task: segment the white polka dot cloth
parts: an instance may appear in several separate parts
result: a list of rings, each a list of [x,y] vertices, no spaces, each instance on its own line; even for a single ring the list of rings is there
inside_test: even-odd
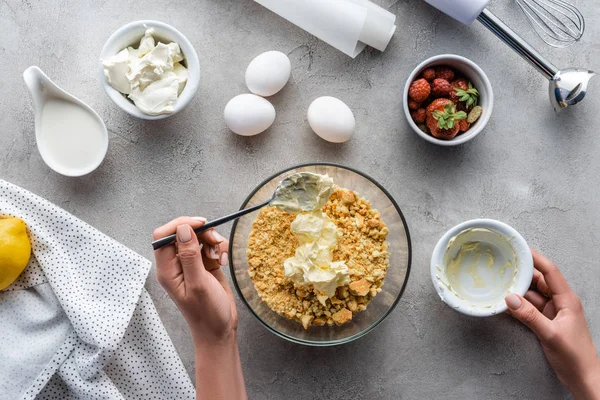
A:
[[[0,293],[0,399],[183,399],[192,399],[196,396],[193,386],[161,322],[144,285],[151,263],[136,253],[46,200],[0,179],[0,216],[17,216],[27,223],[33,253],[29,265],[17,281]]]

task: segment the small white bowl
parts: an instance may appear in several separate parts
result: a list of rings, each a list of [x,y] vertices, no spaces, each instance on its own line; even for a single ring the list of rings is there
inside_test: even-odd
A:
[[[171,26],[161,22],[149,20],[142,20],[129,23],[120,28],[109,37],[102,50],[99,64],[101,84],[108,95],[120,108],[131,115],[142,119],[151,120],[163,119],[173,115],[180,111],[188,105],[196,93],[199,84],[200,74],[200,66],[198,57],[192,45],[184,35]],[[188,70],[188,80],[175,105],[173,112],[167,114],[149,115],[142,112],[124,95],[112,87],[104,75],[102,61],[116,54],[123,49],[129,46],[137,48],[147,28],[153,28],[155,32],[153,36],[156,40],[165,43],[175,42],[179,44],[184,58],[182,63]]]
[[[435,247],[432,255],[430,268],[432,281],[437,293],[443,301],[455,310],[464,314],[477,317],[484,317],[498,314],[508,310],[503,298],[510,293],[524,295],[531,285],[534,267],[531,252],[525,240],[515,229],[499,221],[488,219],[476,219],[459,224],[444,234]],[[477,271],[478,279],[482,279],[478,273],[483,272],[488,274],[478,286],[475,276],[464,271],[459,271],[459,276],[455,277],[460,283],[462,287],[452,287],[446,272],[446,253],[449,246],[449,257],[454,257],[460,245],[466,241],[473,241],[480,242],[492,249],[496,257],[494,265],[483,267]],[[517,271],[511,284],[507,284],[507,274],[502,268],[505,259],[513,259],[512,250],[516,259]],[[459,237],[451,243],[453,238],[465,231],[477,228],[482,228],[493,232],[479,231],[470,231],[470,237]]]
[[[454,146],[459,145],[471,140],[481,132],[489,121],[493,108],[493,92],[491,84],[488,78],[484,72],[480,67],[470,60],[461,56],[450,54],[444,54],[429,58],[418,65],[408,78],[403,93],[403,108],[405,116],[411,128],[421,137],[427,141],[442,146]],[[411,111],[408,106],[408,93],[410,85],[423,70],[429,67],[441,66],[442,65],[451,67],[470,80],[480,93],[478,105],[483,108],[483,112],[479,119],[474,123],[468,131],[461,134],[450,140],[444,140],[438,139],[429,134],[422,131],[413,120],[410,114]]]

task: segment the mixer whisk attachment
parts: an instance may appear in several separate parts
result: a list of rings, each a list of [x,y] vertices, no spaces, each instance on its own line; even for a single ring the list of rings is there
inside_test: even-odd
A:
[[[535,33],[546,43],[552,47],[563,48],[570,46],[574,44],[581,39],[585,29],[585,23],[584,18],[580,11],[574,6],[562,0],[515,0],[526,16]]]

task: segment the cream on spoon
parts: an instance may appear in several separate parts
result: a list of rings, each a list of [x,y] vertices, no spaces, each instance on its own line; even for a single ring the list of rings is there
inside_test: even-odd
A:
[[[23,76],[26,85],[32,97],[35,111],[35,124],[36,142],[41,156],[44,161],[51,169],[65,176],[81,176],[89,173],[96,169],[102,162],[108,149],[108,134],[105,124],[96,112],[80,100],[60,88],[53,82],[35,65],[24,71]]]
[[[281,181],[275,190],[272,197],[263,203],[251,207],[206,223],[200,227],[193,230],[196,234],[233,220],[257,210],[268,205],[274,206],[288,213],[296,214],[320,209],[328,200],[334,190],[334,182],[329,176],[306,172],[300,172],[289,175]],[[154,250],[173,243],[176,241],[176,235],[173,234],[152,242]]]

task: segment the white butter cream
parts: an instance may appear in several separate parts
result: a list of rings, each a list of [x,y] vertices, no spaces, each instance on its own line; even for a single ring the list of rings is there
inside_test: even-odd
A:
[[[291,224],[291,231],[299,240],[300,244],[297,248],[294,256],[284,260],[284,275],[302,286],[312,285],[317,293],[325,299],[334,296],[337,287],[349,284],[349,269],[343,261],[333,261],[333,252],[336,248],[338,231],[336,225],[327,215],[320,211],[299,214]]]
[[[173,42],[168,44],[160,43],[156,44],[152,35],[155,31],[149,27],[140,42],[138,49],[131,47],[121,50],[118,54],[103,61],[104,73],[108,81],[115,89],[129,97],[142,112],[151,115],[167,114],[174,111],[175,104],[188,79],[188,70],[180,63],[184,59],[178,44]]]

